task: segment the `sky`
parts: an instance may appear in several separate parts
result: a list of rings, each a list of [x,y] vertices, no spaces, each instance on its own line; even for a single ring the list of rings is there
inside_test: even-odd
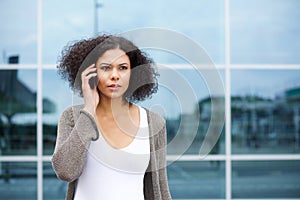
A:
[[[121,33],[138,28],[153,27],[171,30],[187,37],[193,41],[207,53],[207,57],[211,59],[212,64],[225,64],[225,54],[224,5],[222,0],[183,1],[175,0],[162,1],[158,0],[149,1],[143,0],[120,1],[98,0],[101,5],[98,9],[98,33]],[[230,13],[230,47],[231,63],[236,64],[300,64],[300,24],[298,20],[300,16],[300,0],[231,0]],[[42,0],[42,64],[55,65],[64,46],[71,42],[90,37],[95,35],[94,30],[94,0]],[[8,56],[18,54],[20,58],[20,64],[37,64],[37,9],[36,0],[0,0],[0,7],[0,49],[1,53],[0,64],[5,64]],[[269,98],[274,98],[277,93],[294,84],[298,84],[299,70],[233,70],[231,76],[231,91],[233,95],[243,95],[256,93]],[[161,97],[153,100],[158,102],[162,99],[179,98],[175,103],[166,105],[170,116],[175,116],[182,105],[186,112],[191,112],[195,101],[208,96],[208,88],[203,77],[196,75],[195,70],[181,70],[178,76],[182,84],[174,79],[176,70],[172,69],[173,75],[167,72],[163,73],[160,81],[168,84],[166,88],[162,88]],[[58,102],[60,112],[69,100],[55,98],[57,93],[66,94],[68,87],[59,87],[60,84],[64,84],[54,72],[44,71],[44,76],[43,95],[48,98]],[[187,60],[170,52],[148,49],[147,51],[158,64],[189,64]],[[21,80],[27,84],[32,90],[36,90],[36,70],[21,70],[19,74]],[[224,70],[219,70],[220,75],[224,82]],[[183,85],[190,89],[188,95]],[[60,88],[57,92],[52,88]],[[151,34],[148,39],[151,43]],[[53,83],[52,87],[47,83]],[[179,42],[175,40],[170,42]],[[191,99],[195,99],[192,103]]]

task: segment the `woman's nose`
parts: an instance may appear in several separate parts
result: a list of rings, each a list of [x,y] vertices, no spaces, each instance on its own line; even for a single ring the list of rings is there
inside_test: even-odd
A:
[[[119,80],[120,78],[120,76],[117,69],[113,69],[111,75],[111,80]]]

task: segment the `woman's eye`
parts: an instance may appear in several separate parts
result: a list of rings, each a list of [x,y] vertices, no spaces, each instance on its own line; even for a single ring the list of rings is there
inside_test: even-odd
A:
[[[126,66],[120,66],[120,69],[123,70],[127,70],[129,68]]]
[[[101,66],[100,69],[105,71],[110,69],[110,66]]]

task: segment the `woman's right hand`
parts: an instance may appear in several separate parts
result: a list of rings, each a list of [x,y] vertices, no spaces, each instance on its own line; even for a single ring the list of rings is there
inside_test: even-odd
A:
[[[92,89],[90,86],[89,81],[92,77],[96,77],[97,75],[95,64],[92,64],[83,71],[81,75],[82,85],[82,90],[84,98],[84,109],[94,116],[96,111],[97,106],[99,102],[99,95],[97,89],[97,85]]]

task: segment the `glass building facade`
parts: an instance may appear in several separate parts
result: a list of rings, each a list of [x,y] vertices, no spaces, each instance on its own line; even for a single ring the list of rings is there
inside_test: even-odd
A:
[[[70,0],[61,1],[55,0],[1,0],[0,5],[1,31],[0,46],[2,57],[0,61],[0,199],[64,199],[68,184],[57,179],[50,162],[55,145],[57,125],[61,113],[69,106],[83,101],[72,94],[68,84],[58,76],[56,66],[64,46],[70,42],[104,33],[115,34],[146,27],[152,27],[175,32],[192,40],[206,52],[214,67],[210,68],[203,67],[200,72],[185,58],[173,52],[155,48],[144,49],[156,62],[160,73],[158,93],[150,100],[140,104],[160,113],[166,118],[168,146],[168,174],[170,191],[173,199],[300,199],[300,37],[300,25],[297,21],[300,17],[300,0],[230,0],[144,1]],[[212,122],[212,102],[218,102],[217,111],[223,108],[225,119],[223,128],[218,131],[217,140],[211,143],[208,155],[200,156],[201,148],[210,141],[208,131]],[[224,94],[212,95],[206,78],[216,72],[223,85]]]

